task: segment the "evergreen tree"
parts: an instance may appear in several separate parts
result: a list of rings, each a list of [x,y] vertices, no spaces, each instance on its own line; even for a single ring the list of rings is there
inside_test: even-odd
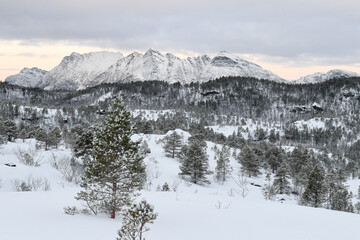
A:
[[[215,154],[215,159],[217,164],[215,170],[215,176],[217,181],[221,183],[224,183],[230,176],[232,171],[232,167],[230,165],[230,148],[229,148],[224,145],[220,151],[218,149]]]
[[[285,157],[284,156],[283,150],[281,148],[274,146],[272,147],[270,147],[265,153],[265,157],[266,161],[272,172],[273,173],[275,173],[280,165],[283,161]]]
[[[18,136],[19,138],[23,140],[23,142],[29,137],[28,133],[25,128],[24,128],[20,130]]]
[[[173,133],[169,135],[165,136],[163,140],[165,141],[164,147],[163,147],[166,154],[166,156],[173,158],[179,154],[181,150],[182,144],[182,137],[175,131],[173,131]]]
[[[238,161],[240,162],[242,166],[241,167],[244,172],[248,174],[249,177],[254,176],[256,176],[260,174],[260,161],[258,157],[254,152],[249,146],[245,146],[242,150],[238,157]]]
[[[211,183],[210,182],[205,176],[212,173],[208,170],[208,157],[206,153],[204,148],[201,143],[195,140],[193,141],[192,141],[188,147],[181,165],[180,167],[181,173],[180,171],[179,175],[189,175],[190,177],[191,182],[192,182],[196,184]]]
[[[143,162],[143,157],[139,152],[139,142],[135,142],[131,140],[134,130],[130,122],[130,114],[120,102],[117,98],[115,103],[108,113],[106,121],[103,128],[99,129],[95,134],[93,145],[93,158],[89,161],[85,162],[85,167],[84,174],[81,181],[81,187],[85,189],[78,194],[77,199],[88,201],[91,200],[95,203],[101,205],[100,210],[104,212],[110,213],[111,218],[115,218],[117,212],[125,206],[130,204],[134,196],[136,196],[136,191],[142,188],[145,177],[145,168]]]
[[[7,141],[14,141],[17,137],[17,135],[18,133],[16,124],[12,121],[10,120],[6,120],[3,122],[4,126],[4,134],[7,138]]]
[[[56,148],[57,148],[59,143],[61,142],[62,136],[60,129],[57,127],[56,127],[50,131],[48,135],[48,137],[49,145],[54,146]]]
[[[288,179],[290,179],[290,171],[288,166],[286,162],[284,161],[280,166],[276,172],[274,179],[274,183],[273,184],[276,190],[276,193],[281,194],[289,194],[291,190],[290,183]]]
[[[39,128],[36,130],[35,137],[36,140],[44,143],[45,149],[47,152],[49,145],[49,141],[48,134],[46,130],[42,128]]]
[[[273,129],[271,129],[269,137],[269,142],[274,143],[277,141],[277,137],[275,133],[275,130]]]
[[[327,200],[327,205],[326,207],[333,210],[342,211],[352,212],[353,210],[350,193],[348,192],[347,188],[344,183],[345,183],[345,180],[336,173],[332,172],[327,175],[325,179],[327,193],[326,202]]]
[[[157,213],[154,213],[154,208],[144,200],[137,204],[133,204],[130,209],[127,210],[123,215],[123,219],[122,228],[118,232],[119,238],[118,236],[117,240],[146,240],[143,236],[144,233],[150,230],[146,225],[154,222],[158,215]]]
[[[325,202],[326,194],[326,190],[324,182],[324,177],[319,167],[316,166],[313,170],[309,176],[308,183],[306,188],[302,196],[302,203],[309,206],[316,207],[321,207],[324,202]]]
[[[74,153],[77,158],[82,158],[84,162],[85,161],[88,160],[92,154],[93,147],[94,133],[94,129],[90,128],[90,129],[83,131],[81,135],[76,140],[73,149]]]

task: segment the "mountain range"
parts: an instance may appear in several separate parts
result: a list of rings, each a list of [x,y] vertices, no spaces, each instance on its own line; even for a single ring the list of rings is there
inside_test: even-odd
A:
[[[352,72],[340,70],[333,70],[326,73],[315,73],[301,78],[293,82],[289,82],[256,64],[243,59],[233,54],[223,51],[212,58],[206,55],[195,57],[189,57],[182,59],[170,53],[163,54],[150,48],[145,54],[134,52],[126,56],[120,53],[106,52],[92,52],[84,54],[73,53],[69,56],[64,57],[60,64],[51,70],[47,71],[36,68],[25,68],[18,74],[10,76],[4,80],[10,84],[28,87],[37,87],[49,90],[61,89],[68,90],[79,90],[105,83],[157,80],[173,83],[178,82],[182,84],[187,84],[193,82],[204,82],[218,78],[230,76],[249,77],[260,79],[265,79],[279,82],[304,84],[321,82],[334,78],[343,78],[356,76],[360,76],[359,74]]]

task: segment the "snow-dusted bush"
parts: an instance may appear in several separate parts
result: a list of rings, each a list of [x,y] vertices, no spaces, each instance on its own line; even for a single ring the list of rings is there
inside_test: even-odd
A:
[[[77,184],[80,182],[83,169],[81,164],[77,162],[75,158],[71,158],[70,156],[56,156],[56,155],[52,153],[51,157],[50,164],[61,173],[64,179],[69,182],[73,182]]]
[[[249,191],[248,185],[249,185],[248,179],[242,173],[238,173],[233,179],[237,186],[238,186],[240,195],[244,198],[246,197]]]
[[[50,184],[47,178],[34,178],[31,176],[30,176],[25,180],[19,179],[15,179],[11,180],[11,183],[14,191],[19,191],[17,192],[24,191],[49,191],[51,188]]]
[[[64,207],[64,213],[68,215],[74,215],[79,214],[79,210],[74,206],[73,207],[67,206],[68,207]]]
[[[42,157],[39,153],[39,152],[34,146],[30,146],[26,149],[23,149],[19,147],[14,151],[15,154],[21,163],[22,163],[29,166],[33,166],[37,167],[41,165]]]

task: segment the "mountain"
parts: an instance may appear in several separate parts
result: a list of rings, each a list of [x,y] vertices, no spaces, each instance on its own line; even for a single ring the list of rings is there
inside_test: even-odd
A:
[[[6,83],[14,85],[18,85],[26,87],[35,87],[43,78],[43,77],[49,72],[35,67],[30,69],[29,68],[25,68],[21,70],[18,74],[7,77],[5,80]]]
[[[218,78],[224,76],[232,76],[251,77],[259,79],[265,79],[274,81],[279,82],[287,82],[275,74],[269,71],[264,69],[258,65],[251,62],[245,60],[233,54],[223,51],[216,56],[212,59],[209,65],[205,67],[202,76],[203,79],[213,79]]]
[[[108,70],[96,78],[92,84],[122,82],[152,80],[159,80],[171,83],[179,82],[183,84],[187,84],[193,82],[204,82],[222,77],[231,76],[253,77],[260,79],[267,79],[277,81],[284,81],[283,79],[253,63],[240,58],[235,55],[225,52],[221,52],[212,59],[206,55],[195,57],[189,57],[185,59],[181,59],[170,53],[164,55],[155,50],[149,49],[144,55],[135,52],[120,60],[116,64],[111,66]]]
[[[157,80],[165,81],[171,83],[179,82],[183,84],[189,83],[200,80],[204,67],[211,62],[211,58],[205,55],[197,57],[189,57],[185,59],[181,59],[169,53],[164,55],[155,50],[150,49],[144,54],[142,54],[135,52],[122,59],[118,60],[116,64],[112,65],[109,69],[99,76],[93,81],[92,86],[101,83],[127,82],[134,81]]]
[[[221,52],[213,58],[206,55],[195,57],[189,57],[182,59],[170,53],[163,54],[150,48],[146,53],[142,54],[137,52],[134,52],[125,57],[120,53],[100,52],[94,52],[83,54],[73,53],[69,56],[64,57],[60,64],[44,75],[40,81],[37,79],[35,86],[49,90],[57,89],[76,90],[98,85],[104,83],[127,82],[137,81],[156,80],[164,81],[170,83],[180,82],[182,84],[187,84],[193,82],[204,82],[218,78],[230,76],[251,77],[261,79],[266,79],[281,82],[286,82],[278,76],[264,69],[258,65],[240,58],[233,54],[226,52]],[[22,85],[20,81],[12,83]]]
[[[303,77],[293,82],[296,84],[311,84],[323,82],[332,79],[338,79],[355,77],[359,77],[360,75],[360,74],[354,72],[336,69],[332,70],[331,70],[326,73],[321,72],[317,72]]]
[[[92,52],[84,54],[73,53],[69,56],[64,57],[60,64],[53,69],[48,72],[39,83],[37,87],[43,88],[47,90],[58,89],[68,89],[66,90],[83,89],[88,87],[88,83],[96,77],[107,69],[119,59],[120,59],[124,56],[120,53],[104,52]]]

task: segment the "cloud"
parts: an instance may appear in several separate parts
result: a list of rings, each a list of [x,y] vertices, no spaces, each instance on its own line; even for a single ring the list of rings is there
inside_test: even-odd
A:
[[[166,51],[213,53],[224,50],[242,54],[251,54],[265,60],[291,65],[312,64],[354,64],[360,60],[360,24],[360,2],[353,0],[307,0],[299,1],[271,0],[225,0],[221,1],[209,0],[178,0],[168,1],[156,0],[150,1],[110,0],[96,1],[80,0],[76,1],[62,0],[45,1],[41,0],[22,0],[12,1],[0,0],[0,23],[2,27],[0,38],[7,40],[21,40],[23,45],[34,45],[47,42],[67,41],[84,45],[131,50],[145,50],[150,47]]]

